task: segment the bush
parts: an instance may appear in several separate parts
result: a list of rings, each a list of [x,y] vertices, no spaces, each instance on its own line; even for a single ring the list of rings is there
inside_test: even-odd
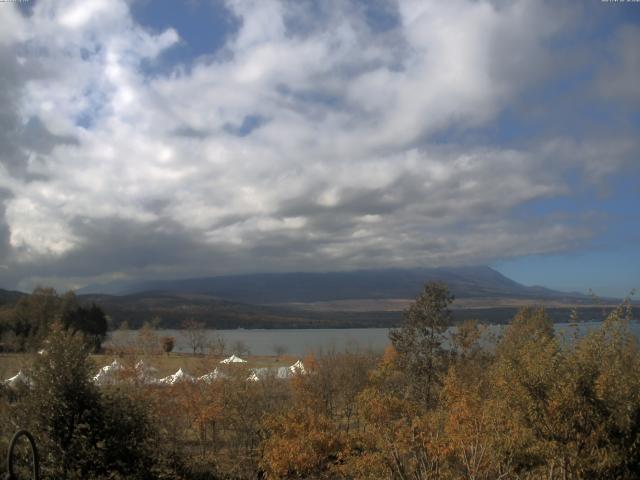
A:
[[[54,325],[52,332],[45,341],[45,352],[36,358],[31,375],[34,385],[27,399],[22,405],[25,417],[31,419],[29,427],[37,438],[42,457],[42,468],[45,478],[83,479],[118,478],[145,479],[150,478],[154,461],[152,454],[151,441],[156,437],[146,414],[145,405],[142,401],[129,398],[121,391],[99,390],[91,379],[92,371],[96,369],[88,357],[89,347],[81,336],[62,329],[61,325]]]
[[[163,352],[167,353],[168,354],[174,349],[175,343],[175,338],[170,336],[167,336],[160,339]]]

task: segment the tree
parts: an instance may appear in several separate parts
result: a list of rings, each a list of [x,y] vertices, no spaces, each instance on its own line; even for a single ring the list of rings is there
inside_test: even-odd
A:
[[[31,375],[35,383],[27,406],[34,419],[35,427],[38,437],[43,439],[43,446],[49,453],[49,461],[45,463],[53,477],[70,478],[73,471],[85,472],[90,468],[95,452],[91,452],[91,423],[95,421],[99,402],[99,393],[96,386],[90,380],[93,367],[88,360],[88,349],[80,335],[64,331],[61,325],[56,325],[47,340],[45,351],[36,357]]]
[[[233,345],[231,349],[231,351],[235,354],[239,356],[243,356],[248,355],[250,354],[250,350],[248,346],[245,341],[241,340],[237,340]]]
[[[29,350],[34,351],[39,349],[43,340],[49,332],[50,327],[54,322],[60,316],[61,304],[60,298],[55,290],[51,288],[36,287],[30,295],[20,298],[13,311],[12,317],[10,321],[10,327],[15,336],[16,350],[22,351]]]
[[[209,355],[220,356],[224,355],[226,347],[226,343],[223,337],[219,333],[215,332],[210,332],[209,340],[207,343],[207,350]]]
[[[552,324],[542,309],[524,309],[514,319],[497,348],[497,357],[492,371],[493,381],[492,390],[503,414],[498,423],[509,427],[503,437],[518,454],[514,465],[518,471],[531,473],[535,478],[638,478],[640,467],[640,378],[636,373],[640,368],[640,351],[634,335],[629,331],[623,307],[612,312],[599,329],[571,343],[562,343],[553,333]]]
[[[458,325],[451,335],[452,346],[453,346],[458,357],[464,360],[480,352],[481,350],[480,341],[482,333],[477,320],[465,320],[462,324]]]
[[[150,478],[149,471],[154,462],[151,442],[155,435],[148,420],[144,404],[128,398],[120,391],[109,391],[102,393],[90,379],[95,367],[88,357],[89,349],[81,335],[63,329],[60,324],[55,324],[50,335],[45,339],[46,347],[42,355],[37,356],[31,372],[33,387],[23,407],[25,416],[31,420],[30,427],[38,437],[39,448],[45,459],[43,467],[46,478],[83,479],[88,478],[99,479]]]
[[[277,344],[272,347],[273,351],[279,360],[282,355],[284,355],[287,351],[287,347],[283,345]]]
[[[106,336],[108,326],[106,315],[97,305],[93,304],[89,307],[81,306],[73,292],[68,292],[61,296],[52,288],[37,287],[30,295],[20,298],[14,308],[4,312],[4,328],[12,333],[11,338],[14,349],[20,351],[40,349],[42,341],[48,334],[53,323],[60,321],[64,327],[82,333],[94,352],[98,352]]]
[[[106,337],[108,325],[106,316],[103,310],[94,303],[89,307],[76,306],[76,308],[66,311],[62,317],[62,325],[73,332],[81,332],[94,353],[100,352],[102,344]]]
[[[150,323],[145,322],[142,327],[138,330],[137,337],[137,345],[140,350],[146,355],[150,355],[158,353],[159,347],[159,341],[158,336]]]
[[[444,369],[443,335],[446,329],[452,322],[452,316],[448,307],[452,302],[454,298],[445,285],[437,282],[430,282],[425,284],[423,291],[414,302],[404,313],[404,323],[400,329],[392,330],[389,334],[390,339],[398,355],[398,363],[412,379],[411,388],[413,395],[428,405],[432,405],[434,398],[434,389],[440,382],[441,373]]]
[[[137,341],[133,336],[128,322],[126,320],[119,324],[117,328],[110,333],[110,348],[114,351],[120,354],[133,350]]]
[[[162,451],[158,451],[156,443],[160,434],[151,423],[148,405],[140,399],[127,396],[122,390],[106,390],[100,394],[99,417],[94,428],[97,450],[97,454],[93,459],[94,478],[115,479],[132,479],[145,480],[153,478],[152,472],[158,463],[162,463]]]
[[[206,345],[206,336],[205,325],[203,322],[199,322],[192,319],[188,319],[183,322],[182,325],[186,335],[188,343],[192,350],[193,354],[202,353]]]
[[[160,342],[161,340],[162,350],[167,354],[169,354],[173,349],[175,345],[175,337],[167,336],[163,337],[161,337]]]

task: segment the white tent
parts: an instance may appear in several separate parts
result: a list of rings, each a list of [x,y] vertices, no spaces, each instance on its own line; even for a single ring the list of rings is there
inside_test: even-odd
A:
[[[299,360],[289,367],[289,371],[293,374],[302,374],[302,375],[306,374],[306,370],[303,364],[300,360]]]
[[[218,371],[217,368],[212,371],[197,378],[197,381],[208,383],[211,383],[218,378],[222,376]]]
[[[141,360],[136,363],[135,368],[137,371],[150,372],[155,372],[159,371],[155,367],[147,365],[143,360]]]
[[[195,381],[194,377],[190,375],[185,371],[181,367],[177,372],[172,375],[170,375],[159,380],[158,383],[172,385],[176,383],[183,382],[193,382]]]
[[[28,376],[24,374],[21,369],[16,375],[4,381],[4,384],[11,388],[15,388],[21,385],[30,385],[31,381]]]
[[[234,354],[229,357],[219,362],[223,364],[236,363],[247,363],[247,361],[242,359]]]
[[[262,367],[264,368],[256,368],[252,369],[252,374],[246,379],[252,381],[257,381],[266,378],[272,370],[272,369]]]
[[[116,358],[112,363],[101,368],[98,372],[93,378],[94,382],[99,385],[114,384],[116,380],[116,373],[120,371],[124,368],[120,362]]]
[[[123,369],[124,368],[122,364],[116,359],[114,359],[114,361],[109,365],[102,368],[109,368],[113,371],[119,371]]]
[[[115,384],[115,379],[113,375],[109,371],[105,371],[101,369],[93,378],[93,382],[99,385]]]
[[[276,377],[280,379],[284,379],[288,378],[292,375],[292,371],[289,369],[292,367],[278,367],[276,373]]]
[[[136,363],[135,368],[136,374],[138,379],[144,383],[157,383],[157,379],[154,374],[158,371],[155,367],[147,365],[142,359]]]

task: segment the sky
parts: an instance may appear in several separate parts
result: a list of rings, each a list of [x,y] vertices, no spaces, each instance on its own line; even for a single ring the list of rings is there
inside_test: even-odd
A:
[[[479,265],[490,265],[519,282],[566,290],[623,296],[640,283],[640,3],[595,1],[409,0],[289,0],[31,0],[0,3],[0,288],[27,290],[47,284],[62,290],[122,280],[182,278],[240,273]]]

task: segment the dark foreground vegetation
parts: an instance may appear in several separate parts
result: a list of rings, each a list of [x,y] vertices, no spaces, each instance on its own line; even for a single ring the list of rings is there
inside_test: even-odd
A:
[[[270,377],[248,382],[249,371],[241,366],[229,366],[224,376],[209,383],[178,383],[170,386],[146,385],[132,375],[111,386],[98,387],[90,380],[96,369],[87,356],[92,348],[85,335],[58,322],[42,340],[43,353],[35,356],[29,375],[33,384],[14,388],[0,387],[0,448],[4,449],[13,430],[30,428],[39,443],[45,479],[229,479],[234,478],[405,479],[638,479],[640,470],[640,349],[628,327],[633,313],[627,304],[610,313],[599,329],[582,338],[556,338],[550,318],[543,309],[526,308],[517,313],[500,338],[492,338],[474,321],[457,326],[452,348],[444,349],[443,331],[451,323],[450,294],[441,284],[428,284],[405,315],[404,325],[390,335],[390,345],[382,356],[367,352],[329,352],[304,359],[307,374],[284,380]],[[138,360],[133,355],[122,360],[132,364]]]
[[[37,351],[43,348],[45,338],[50,333],[52,325],[57,322],[66,330],[80,335],[93,352],[99,351],[108,331],[107,317],[104,311],[93,302],[87,305],[82,304],[73,292],[68,292],[60,296],[54,289],[38,287],[29,295],[21,295],[4,305],[0,304],[0,350],[19,352]]]

